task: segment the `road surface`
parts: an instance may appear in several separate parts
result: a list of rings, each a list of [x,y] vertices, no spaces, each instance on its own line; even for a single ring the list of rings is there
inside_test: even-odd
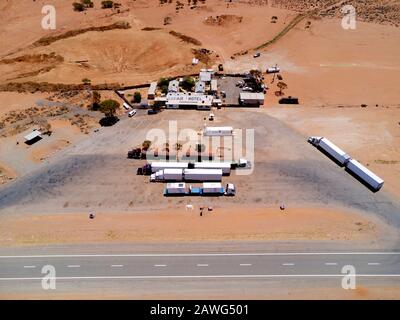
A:
[[[44,266],[53,266],[56,273],[55,278],[59,292],[71,294],[81,294],[90,292],[98,297],[108,297],[113,294],[122,295],[126,293],[150,296],[160,294],[170,295],[176,290],[172,297],[179,294],[183,295],[204,294],[208,292],[212,294],[238,295],[243,298],[248,294],[268,291],[267,287],[277,287],[291,289],[329,287],[340,288],[345,272],[342,268],[349,265],[354,267],[358,281],[375,286],[390,286],[400,289],[400,251],[320,252],[205,252],[167,253],[104,253],[86,254],[66,253],[6,255],[0,255],[0,294],[24,294],[28,296],[43,293],[42,280],[47,273],[42,271]],[[244,291],[242,296],[240,296],[240,290]]]

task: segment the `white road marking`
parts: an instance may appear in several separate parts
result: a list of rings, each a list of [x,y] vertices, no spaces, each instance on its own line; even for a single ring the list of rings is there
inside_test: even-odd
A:
[[[31,269],[36,268],[36,266],[24,266],[25,269]]]
[[[57,277],[57,280],[94,280],[113,279],[117,280],[130,279],[135,279],[139,280],[148,279],[180,279],[203,278],[297,278],[301,277],[310,278],[325,278],[325,277],[329,278],[334,277],[339,278],[343,278],[343,274],[321,274],[317,275],[309,274],[289,274],[285,275],[279,274],[267,274],[265,275],[206,275],[192,276],[188,275],[184,276],[121,276],[99,276],[65,277]],[[400,274],[358,274],[357,277],[381,277],[385,278],[386,277],[390,278],[399,277],[400,279]],[[8,281],[37,280],[42,281],[43,277],[29,277],[27,278],[0,278],[0,281]]]
[[[69,265],[66,267],[71,268],[80,268],[80,265]]]
[[[292,263],[284,263],[281,265],[286,266],[293,266],[296,264]]]
[[[207,267],[210,265],[206,264],[197,264],[197,267]]]
[[[252,266],[252,264],[240,264],[240,266]]]
[[[304,252],[282,253],[213,253],[195,254],[197,253],[189,254],[123,254],[100,254],[62,255],[57,254],[51,255],[32,255],[10,256],[1,256],[0,254],[0,259],[27,258],[74,258],[85,257],[89,258],[94,257],[198,257],[221,256],[301,256],[330,255],[400,255],[400,251],[398,252],[326,252],[328,253],[320,252]]]
[[[162,264],[158,264],[154,265],[154,267],[165,267],[168,265]]]
[[[336,266],[339,264],[335,262],[331,262],[329,263],[325,263],[325,265],[330,266]]]
[[[380,265],[380,263],[379,263],[373,262],[375,263],[368,263],[368,265],[375,266],[376,265]]]
[[[113,268],[123,267],[123,265],[111,265],[112,269]]]

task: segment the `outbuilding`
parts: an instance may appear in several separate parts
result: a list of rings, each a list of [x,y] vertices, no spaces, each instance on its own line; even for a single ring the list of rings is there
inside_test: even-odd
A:
[[[169,82],[168,88],[168,92],[177,93],[179,90],[179,81],[177,80],[173,80]]]
[[[245,92],[241,92],[240,95],[240,104],[245,105],[263,105],[265,100],[264,94],[263,93]]]
[[[29,145],[33,144],[42,139],[41,135],[43,134],[40,131],[36,130],[34,130],[34,131],[24,137],[25,141],[25,143]]]

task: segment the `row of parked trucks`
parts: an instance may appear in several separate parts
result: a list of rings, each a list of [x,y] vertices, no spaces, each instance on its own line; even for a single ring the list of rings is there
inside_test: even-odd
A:
[[[384,181],[356,160],[351,158],[347,153],[338,147],[328,139],[324,137],[309,137],[308,142],[324,152],[347,170],[358,178],[373,190],[376,191],[380,190],[384,183]]]
[[[185,182],[180,182],[178,183],[168,183],[164,191],[164,196],[234,196],[236,191],[234,185],[229,182],[224,188],[221,183],[217,182],[204,182],[201,187],[193,187],[191,184],[187,187]]]

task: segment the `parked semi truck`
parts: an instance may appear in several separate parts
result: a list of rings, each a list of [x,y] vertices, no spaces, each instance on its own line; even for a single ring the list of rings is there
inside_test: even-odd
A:
[[[343,166],[350,160],[350,156],[349,155],[326,138],[322,137],[309,137],[308,142],[327,153],[330,156]]]
[[[187,188],[185,182],[181,182],[179,183],[168,183],[164,191],[164,196],[233,196],[236,194],[236,190],[234,184],[228,183],[224,189],[221,183],[209,182],[205,182],[202,187],[194,187],[190,184]]]
[[[182,181],[183,179],[183,169],[162,169],[164,170],[160,170],[155,173],[151,174],[150,179],[151,182],[162,181]]]
[[[383,180],[357,161],[353,159],[350,159],[346,164],[346,169],[355,175],[373,189],[373,190],[378,191],[383,186],[384,182],[384,180]]]

